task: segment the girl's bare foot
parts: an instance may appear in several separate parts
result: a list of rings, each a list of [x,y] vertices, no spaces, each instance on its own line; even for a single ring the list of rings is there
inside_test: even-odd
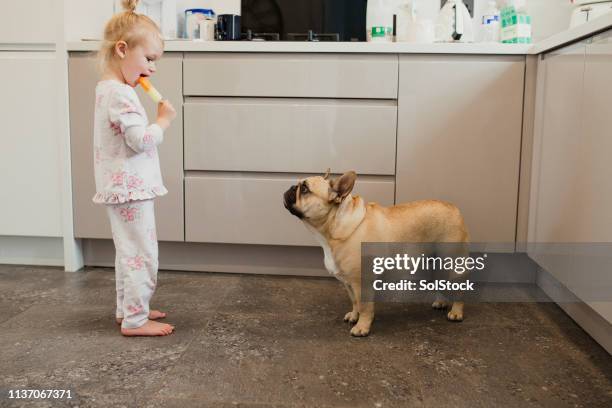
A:
[[[163,336],[171,334],[175,328],[172,325],[158,322],[152,320],[148,320],[144,325],[137,328],[131,329],[121,328],[121,334],[125,336]]]
[[[163,312],[156,310],[150,310],[148,318],[151,320],[156,320],[165,318],[168,315],[164,312]],[[123,319],[124,318],[116,318],[116,320],[117,324],[121,324]]]

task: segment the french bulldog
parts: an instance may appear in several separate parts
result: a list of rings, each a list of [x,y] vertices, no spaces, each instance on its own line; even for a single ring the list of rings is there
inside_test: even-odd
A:
[[[376,203],[365,203],[362,197],[351,195],[357,176],[354,171],[349,171],[336,178],[330,178],[329,168],[325,176],[313,176],[299,181],[285,192],[283,198],[285,207],[290,213],[299,218],[313,234],[324,250],[324,263],[327,271],[343,283],[352,303],[352,310],[344,315],[344,320],[355,324],[349,333],[354,336],[367,336],[370,332],[375,312],[374,302],[363,302],[361,296],[361,242],[463,243],[455,256],[467,256],[469,236],[464,220],[458,208],[452,204],[436,200],[416,201],[389,207],[384,207]],[[462,321],[464,317],[464,302],[453,301],[446,317],[451,321]],[[449,303],[438,296],[432,307],[438,309],[446,309]]]

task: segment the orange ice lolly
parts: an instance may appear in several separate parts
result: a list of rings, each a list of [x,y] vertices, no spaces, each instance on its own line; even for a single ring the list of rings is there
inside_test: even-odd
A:
[[[151,83],[146,77],[139,77],[138,82],[144,90],[155,103],[158,103],[163,99],[162,96]]]

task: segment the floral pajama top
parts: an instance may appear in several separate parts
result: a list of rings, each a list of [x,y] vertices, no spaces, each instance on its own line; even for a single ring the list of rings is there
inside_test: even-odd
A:
[[[163,140],[163,129],[157,124],[148,125],[148,119],[135,91],[132,87],[114,80],[103,80],[98,83],[96,89],[94,128],[94,165],[96,192],[92,201],[103,204],[118,204],[136,200],[145,200],[168,194],[162,180],[157,147]]]

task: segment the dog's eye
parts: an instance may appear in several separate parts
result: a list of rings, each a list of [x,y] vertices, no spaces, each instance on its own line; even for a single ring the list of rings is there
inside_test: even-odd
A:
[[[305,194],[309,192],[308,186],[304,183],[305,184],[302,184],[300,188],[300,192],[301,194]]]

